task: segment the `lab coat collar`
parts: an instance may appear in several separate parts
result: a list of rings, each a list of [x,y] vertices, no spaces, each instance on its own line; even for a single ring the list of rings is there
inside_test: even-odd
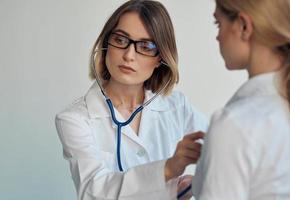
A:
[[[110,117],[110,112],[104,97],[96,81],[95,81],[85,96],[85,100],[87,107],[89,115],[92,118]],[[156,98],[147,106],[144,108],[154,111],[163,112],[161,111],[166,111],[170,109],[170,107],[167,101],[165,101],[164,97],[160,95]],[[145,98],[144,102],[145,102],[154,96],[154,95],[155,94],[148,90],[146,90],[145,93]]]
[[[282,88],[281,80],[282,71],[280,70],[281,71],[272,72],[258,75],[251,78],[241,86],[227,104],[228,105],[229,105],[233,102],[237,101],[244,98],[265,95],[270,95],[272,94],[284,96],[285,95]]]
[[[162,112],[170,110],[171,108],[168,102],[168,101],[165,100],[165,97],[160,94],[160,95],[155,98],[150,104],[146,106],[146,108],[151,110],[152,111]],[[144,103],[148,101],[150,99],[156,94],[151,92],[153,91],[147,90],[145,92],[145,96]]]
[[[96,81],[95,81],[88,91],[86,95],[85,96],[85,100],[87,107],[89,115],[92,118],[98,118],[103,117],[105,118],[110,116],[110,112],[106,102],[105,99],[104,95],[102,94],[101,90],[98,85]]]

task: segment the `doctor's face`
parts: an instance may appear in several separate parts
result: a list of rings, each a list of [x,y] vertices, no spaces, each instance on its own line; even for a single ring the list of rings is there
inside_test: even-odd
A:
[[[248,48],[247,43],[243,41],[242,36],[242,31],[243,27],[239,21],[238,19],[232,20],[231,20],[226,16],[222,12],[217,6],[216,9],[214,13],[215,21],[216,26],[217,24],[218,30],[218,34],[216,38],[219,43],[220,51],[221,54],[225,62],[226,67],[231,70],[238,69],[243,69],[246,67],[248,58]]]
[[[106,65],[111,76],[111,81],[115,81],[121,84],[128,85],[143,85],[144,81],[150,78],[155,68],[159,66],[159,61],[158,50],[154,42],[145,27],[138,14],[134,12],[129,12],[121,16],[118,24],[109,37],[108,42],[108,48],[106,56]]]

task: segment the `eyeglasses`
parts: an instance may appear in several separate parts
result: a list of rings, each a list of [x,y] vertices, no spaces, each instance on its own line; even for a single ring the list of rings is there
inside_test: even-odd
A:
[[[143,55],[151,57],[156,57],[158,54],[159,53],[156,45],[154,42],[146,40],[142,41],[136,41],[129,38],[123,35],[117,33],[113,33],[109,36],[108,43],[108,44],[114,47],[121,49],[127,49],[132,43],[134,44],[135,52],[136,52]]]

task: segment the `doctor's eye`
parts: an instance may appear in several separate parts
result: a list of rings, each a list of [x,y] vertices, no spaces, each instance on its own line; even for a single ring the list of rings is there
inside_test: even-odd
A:
[[[127,45],[129,41],[129,39],[124,36],[117,34],[113,34],[112,33],[110,42],[118,46],[123,47],[127,46]]]
[[[149,41],[141,41],[136,44],[138,44],[138,48],[143,52],[156,51],[157,47],[156,46],[153,42]]]

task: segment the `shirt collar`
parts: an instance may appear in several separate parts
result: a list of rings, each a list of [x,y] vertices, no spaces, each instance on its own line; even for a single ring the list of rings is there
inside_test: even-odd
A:
[[[86,103],[89,115],[92,118],[106,117],[110,117],[110,112],[106,102],[106,98],[105,97],[102,93],[96,81],[95,81],[88,91],[86,95],[85,96],[85,103]],[[161,112],[170,109],[170,107],[167,101],[165,101],[164,96],[159,95],[158,97],[157,97],[148,105],[144,108],[154,111],[159,111]],[[156,95],[149,90],[145,90],[145,98],[144,102],[148,101],[151,98]]]
[[[244,98],[258,96],[269,95],[273,94],[282,96],[286,95],[282,88],[282,82],[281,84],[282,78],[281,79],[282,74],[282,70],[279,71],[261,74],[253,77],[243,84],[234,95],[227,104],[227,105],[231,104],[231,103]]]

